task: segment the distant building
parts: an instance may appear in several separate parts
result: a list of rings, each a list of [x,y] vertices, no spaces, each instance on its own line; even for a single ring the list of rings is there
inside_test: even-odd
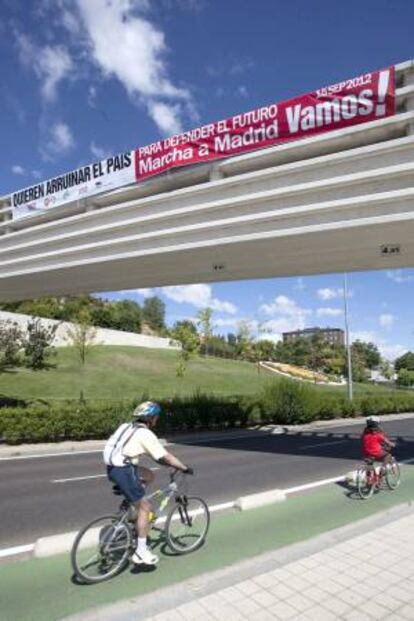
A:
[[[344,345],[345,339],[344,330],[337,328],[325,328],[314,327],[301,330],[283,333],[283,342],[286,343],[295,341],[302,338],[311,338],[314,336],[318,336],[330,344],[335,344]]]

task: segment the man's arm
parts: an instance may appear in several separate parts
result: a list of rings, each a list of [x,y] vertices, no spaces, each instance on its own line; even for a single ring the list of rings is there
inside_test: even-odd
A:
[[[160,464],[173,467],[184,472],[185,472],[190,469],[177,458],[172,454],[168,452],[166,452],[164,456],[157,460]]]

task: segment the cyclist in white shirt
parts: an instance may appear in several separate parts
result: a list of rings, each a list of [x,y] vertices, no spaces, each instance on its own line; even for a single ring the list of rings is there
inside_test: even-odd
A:
[[[151,509],[151,504],[145,497],[145,489],[143,484],[149,484],[154,478],[153,472],[149,469],[138,465],[140,455],[149,455],[159,463],[176,468],[188,474],[193,474],[193,470],[184,464],[172,454],[167,452],[151,429],[157,422],[162,409],[158,404],[149,401],[140,404],[133,412],[134,422],[121,424],[108,440],[104,449],[104,461],[107,467],[107,474],[110,481],[117,485],[129,502],[137,508],[137,523],[138,543],[137,548],[132,557],[133,563],[155,565],[158,561],[158,557],[147,548],[147,538],[149,530],[149,513]]]

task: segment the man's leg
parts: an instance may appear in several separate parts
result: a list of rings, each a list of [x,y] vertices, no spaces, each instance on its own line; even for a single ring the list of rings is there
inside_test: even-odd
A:
[[[137,516],[136,527],[138,536],[137,547],[132,559],[136,563],[141,563],[151,565],[155,565],[158,561],[158,557],[149,550],[147,546],[147,539],[150,529],[149,514],[152,508],[150,501],[143,496],[142,498],[134,503],[137,511]],[[138,473],[139,477],[138,480],[140,485],[152,483],[154,476],[152,471],[146,468],[140,467]]]
[[[151,504],[147,499],[143,498],[135,504],[137,511],[137,532],[139,538],[147,538],[149,531],[150,527],[149,520],[149,514],[151,510]]]
[[[138,473],[139,471],[139,477],[143,485],[147,486],[151,484],[154,480],[155,476],[153,471],[150,469],[145,467],[139,466]]]

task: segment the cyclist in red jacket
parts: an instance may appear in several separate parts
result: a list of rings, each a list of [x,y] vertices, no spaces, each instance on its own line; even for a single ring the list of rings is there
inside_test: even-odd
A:
[[[364,459],[383,461],[384,464],[390,463],[392,457],[391,454],[391,448],[395,447],[395,443],[388,438],[380,427],[378,418],[373,416],[366,419],[366,426],[362,435],[362,446]]]

